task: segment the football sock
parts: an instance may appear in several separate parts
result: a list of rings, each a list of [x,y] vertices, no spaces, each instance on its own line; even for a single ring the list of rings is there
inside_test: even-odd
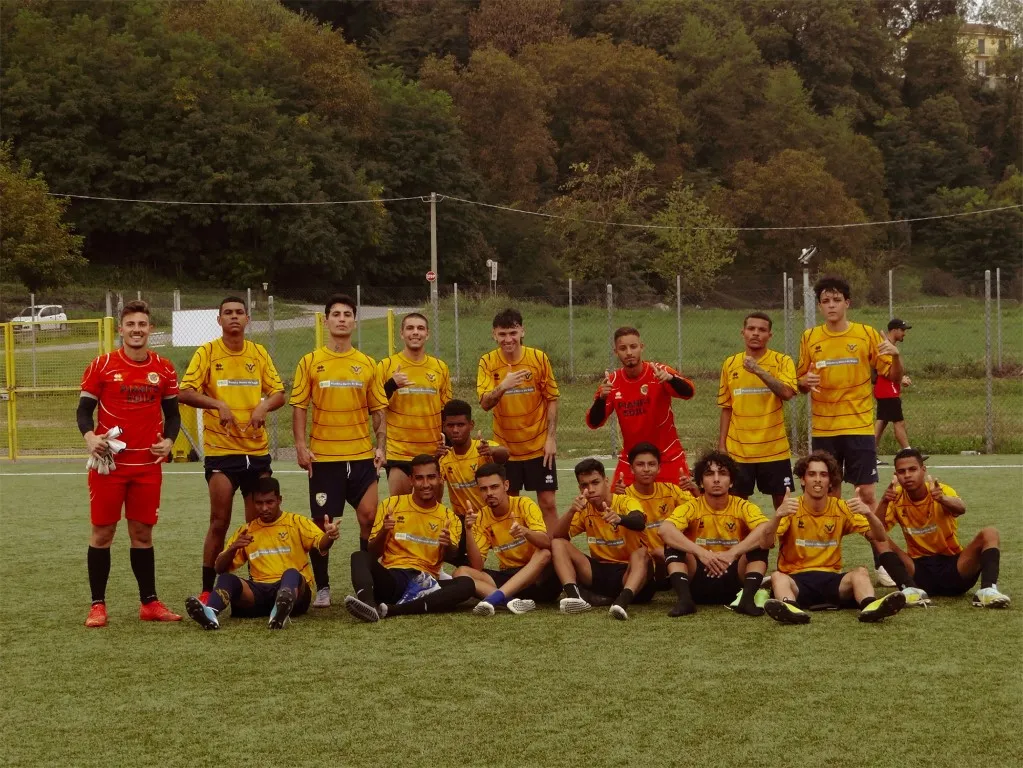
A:
[[[361,601],[370,605],[374,605],[374,586],[372,572],[373,556],[367,551],[360,550],[352,553],[350,558],[351,568],[351,579],[356,597]]]
[[[131,547],[129,553],[131,567],[138,585],[140,600],[144,605],[157,600],[155,584],[155,554],[153,548]]]
[[[226,573],[218,576],[214,586],[209,595],[206,605],[220,614],[232,601],[240,597],[242,590],[242,580],[233,573]]]
[[[859,609],[862,610],[864,609],[873,602],[877,599],[874,595],[869,595],[871,596],[866,597],[859,601]]]
[[[680,605],[693,605],[693,600],[691,594],[689,581],[686,574],[679,572],[669,574],[669,582],[676,594]]]
[[[303,585],[304,579],[300,572],[297,569],[291,568],[284,572],[280,581],[280,588],[288,588],[295,592],[297,597]]]
[[[328,569],[329,561],[329,554],[322,554],[314,547],[309,553],[309,557],[314,577],[315,584],[317,589],[329,588],[329,573]]]
[[[483,600],[497,607],[504,605],[507,599],[503,591],[497,590]]]
[[[360,551],[367,552],[369,551],[369,542],[368,538],[360,538]]]
[[[894,552],[885,552],[878,555],[880,564],[894,581],[899,589],[917,586],[913,579],[909,574],[901,558]]]
[[[202,592],[208,592],[212,590],[217,576],[216,571],[214,567],[204,565],[202,568]]]
[[[980,560],[981,562],[981,587],[985,588],[993,586],[997,583],[999,572],[1000,550],[997,548],[989,548],[981,552]]]
[[[582,599],[577,585],[574,583],[568,583],[563,586],[564,594],[569,598]]]
[[[879,566],[880,568],[883,564],[879,556],[879,554],[876,549],[872,549],[873,561],[875,572]]]
[[[739,604],[742,607],[749,607],[754,605],[754,598],[763,581],[763,575],[758,573],[747,573],[744,579]]]
[[[111,563],[110,548],[100,548],[89,546],[87,556],[87,567],[93,603],[105,603],[105,591],[109,575]]]
[[[437,613],[450,610],[472,597],[475,592],[475,584],[471,577],[461,576],[440,582],[441,588],[422,597],[407,603],[387,606],[387,616],[410,615],[429,613]]]
[[[625,608],[630,604],[634,596],[633,590],[625,587],[619,594],[614,603],[614,605]]]

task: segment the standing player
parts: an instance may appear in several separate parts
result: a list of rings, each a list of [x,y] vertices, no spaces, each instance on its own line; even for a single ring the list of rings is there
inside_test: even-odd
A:
[[[141,604],[138,617],[144,621],[177,621],[181,619],[157,599],[152,531],[158,519],[163,462],[169,456],[181,424],[177,403],[178,386],[173,365],[147,348],[151,327],[149,306],[141,300],[126,303],[120,317],[121,348],[93,360],[84,372],[76,419],[90,455],[109,466],[110,448],[106,434],[116,426],[122,431],[118,438],[127,446],[117,454],[113,470],[102,475],[94,468],[87,473],[90,496],[91,533],[86,562],[93,601],[85,627],[107,626],[105,592],[111,565],[110,549],[123,507],[130,540],[130,563],[138,585]],[[98,425],[94,424],[94,411],[99,408]]]
[[[875,432],[876,450],[880,452],[880,442],[887,425],[891,423],[895,437],[901,449],[908,449],[910,445],[902,409],[901,390],[902,386],[911,386],[911,379],[904,374],[899,382],[882,376],[877,376],[874,386],[874,396],[877,403],[877,414],[875,424]],[[894,345],[904,340],[907,330],[913,328],[900,319],[894,317],[888,324],[886,338]],[[879,458],[876,464],[883,465]]]
[[[426,353],[425,346],[430,334],[426,317],[419,313],[411,313],[402,318],[400,335],[404,342],[403,350],[378,362],[376,368],[375,399],[386,404],[386,454],[389,489],[390,496],[411,493],[411,459],[418,455],[435,453],[441,438],[441,412],[444,405],[453,397],[448,367],[444,362]]]
[[[678,601],[667,615],[677,617],[696,613],[696,604],[726,605],[739,614],[758,617],[765,611],[755,603],[767,568],[768,552],[764,547],[763,527],[769,522],[756,505],[729,492],[738,473],[736,463],[726,452],[710,451],[702,456],[695,466],[695,478],[704,491],[702,495],[675,509],[659,528],[664,542],[668,576]]]
[[[927,474],[924,458],[917,449],[907,448],[897,452],[894,461],[895,473],[878,506],[877,514],[889,530],[897,524],[901,527],[906,540],[908,553],[901,550],[889,539],[880,556],[887,570],[904,592],[926,599],[928,594],[955,596],[963,594],[973,587],[979,576],[982,587],[973,595],[973,606],[988,608],[1004,608],[1010,605],[1010,598],[999,591],[997,586],[1000,559],[999,532],[995,527],[983,527],[964,549],[958,538],[958,520],[966,511],[966,505],[951,487],[938,482]],[[919,596],[920,588],[927,593]]]
[[[757,487],[761,493],[770,494],[776,510],[787,493],[793,489],[790,459],[790,448],[786,432],[783,405],[798,394],[794,362],[790,357],[767,348],[772,334],[772,322],[769,316],[760,312],[752,312],[744,318],[742,333],[746,349],[727,358],[722,366],[717,404],[721,408],[718,450],[729,454],[736,462],[737,472],[732,493],[747,500]]]
[[[777,568],[772,574],[771,582],[774,598],[765,603],[764,608],[771,618],[782,623],[805,624],[811,620],[805,609],[859,607],[858,620],[865,622],[876,622],[898,613],[907,603],[907,597],[897,590],[877,600],[866,569],[860,566],[847,572],[842,571],[842,538],[849,533],[861,533],[870,541],[884,541],[886,537],[884,526],[871,509],[857,496],[845,502],[830,495],[831,479],[838,470],[836,460],[828,452],[816,451],[796,462],[795,472],[804,490],[801,497],[789,495],[782,503],[765,532],[766,542],[772,546],[776,536],[780,545]]]
[[[579,584],[600,596],[615,598],[608,612],[615,619],[628,620],[627,607],[632,602],[649,602],[654,592],[648,554],[643,544],[646,518],[637,502],[622,495],[613,493],[603,465],[599,460],[591,458],[577,463],[575,473],[580,491],[567,513],[548,529],[552,537],[552,551],[555,569],[566,596],[560,602],[561,613],[577,613],[590,610],[592,606],[581,594]],[[589,556],[584,555],[569,539],[583,532],[587,535]]]
[[[449,490],[449,500],[451,508],[460,518],[464,518],[470,507],[478,512],[484,508],[485,502],[477,487],[476,471],[481,466],[491,463],[504,464],[508,458],[508,448],[490,443],[479,436],[473,437],[474,424],[470,403],[455,399],[447,402],[442,411],[442,429],[446,442],[439,450],[439,464],[441,475]]]
[[[607,372],[586,415],[586,423],[592,430],[601,427],[614,411],[622,432],[622,448],[615,473],[628,486],[632,481],[632,473],[628,459],[629,451],[639,442],[652,442],[661,453],[660,471],[657,480],[678,484],[680,477],[689,475],[685,452],[679,440],[671,406],[671,398],[691,399],[695,393],[693,382],[666,365],[644,361],[642,357],[644,346],[637,329],[623,326],[614,332],[614,351],[623,367],[613,372]]]
[[[506,467],[511,495],[518,495],[523,488],[535,492],[549,531],[558,518],[555,496],[558,487],[556,463],[556,433],[560,392],[548,357],[543,351],[522,345],[525,332],[521,315],[516,309],[507,309],[494,316],[492,334],[499,347],[482,356],[478,367],[477,391],[483,411],[493,411],[493,430],[497,441],[508,448],[509,458]]]
[[[352,346],[352,336],[357,323],[355,302],[348,296],[337,293],[326,302],[324,322],[330,339],[325,346],[304,356],[298,363],[291,397],[293,430],[298,464],[308,472],[310,514],[314,522],[322,527],[324,518],[331,521],[341,517],[346,502],[356,510],[362,548],[366,546],[377,504],[377,474],[383,463],[386,438],[385,403],[374,400],[374,361]],[[312,606],[317,608],[330,606],[328,555],[314,549],[309,553],[317,590]],[[310,404],[313,411],[311,439],[308,445],[306,435]],[[378,448],[374,450],[370,435],[371,418]]]
[[[222,337],[201,346],[195,351],[180,385],[180,402],[203,410],[205,470],[210,500],[210,524],[204,541],[201,600],[211,591],[216,576],[215,561],[222,548],[230,524],[234,493],[240,489],[245,507],[245,520],[250,521],[256,516],[251,497],[259,477],[271,474],[268,436],[265,427],[267,415],[285,404],[283,385],[270,357],[263,347],[244,338],[249,318],[245,301],[236,297],[226,297],[220,304],[218,323],[222,329]]]

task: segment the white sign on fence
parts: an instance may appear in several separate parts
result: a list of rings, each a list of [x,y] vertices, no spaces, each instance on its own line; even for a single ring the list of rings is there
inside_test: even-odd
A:
[[[200,310],[189,310],[173,311],[172,316],[172,346],[192,347],[199,346],[220,337],[223,332],[217,321],[219,313],[219,309],[204,309]]]

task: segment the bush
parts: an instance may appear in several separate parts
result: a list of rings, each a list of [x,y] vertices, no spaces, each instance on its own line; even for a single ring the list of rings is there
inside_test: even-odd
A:
[[[927,270],[924,274],[921,284],[921,289],[924,294],[932,296],[949,297],[964,294],[960,280],[950,273],[936,267]]]

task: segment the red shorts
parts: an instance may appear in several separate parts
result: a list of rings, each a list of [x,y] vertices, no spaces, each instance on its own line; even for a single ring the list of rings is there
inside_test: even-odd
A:
[[[116,524],[121,518],[122,507],[126,519],[149,525],[156,525],[158,517],[162,479],[162,466],[158,465],[118,466],[110,475],[101,475],[93,470],[88,473],[91,521],[93,525],[102,526]]]
[[[687,476],[692,476],[687,464],[685,456],[674,462],[662,463],[655,481],[678,485],[682,472]],[[633,483],[634,477],[628,459],[620,458],[616,467],[612,483],[616,485],[619,475],[623,476],[625,485],[629,486]]]

